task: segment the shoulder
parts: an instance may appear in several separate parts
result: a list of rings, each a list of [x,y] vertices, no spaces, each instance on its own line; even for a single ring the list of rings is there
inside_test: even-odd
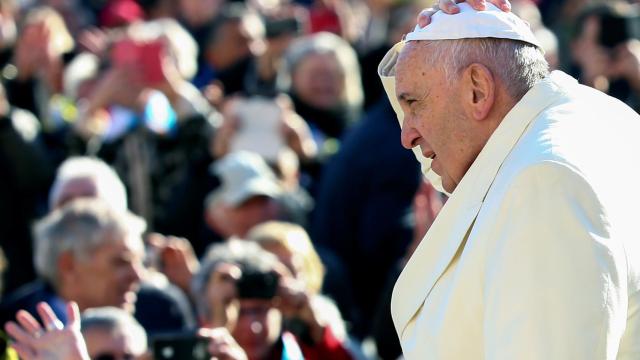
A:
[[[7,295],[0,304],[0,321],[4,323],[4,322],[15,319],[15,313],[19,310],[23,309],[34,314],[36,313],[36,306],[39,302],[44,301],[48,302],[55,308],[54,300],[57,296],[50,287],[41,281],[35,281],[30,283],[26,284]]]

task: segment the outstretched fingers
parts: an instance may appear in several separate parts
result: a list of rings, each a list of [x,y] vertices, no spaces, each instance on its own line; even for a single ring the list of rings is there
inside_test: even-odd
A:
[[[24,331],[31,335],[36,337],[42,334],[43,330],[39,322],[28,312],[24,310],[19,310],[16,315],[16,319]]]
[[[37,306],[37,311],[41,318],[43,323],[48,331],[59,330],[64,328],[64,326],[60,320],[57,317],[51,308],[48,304],[44,302],[40,302]]]

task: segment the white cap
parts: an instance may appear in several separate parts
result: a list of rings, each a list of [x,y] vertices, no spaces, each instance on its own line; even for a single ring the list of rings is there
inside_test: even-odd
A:
[[[216,162],[211,167],[212,172],[219,177],[221,181],[220,187],[212,192],[207,200],[207,203],[220,201],[235,208],[254,196],[264,196],[272,198],[277,198],[281,195],[283,191],[274,173],[260,155],[251,152],[243,151],[232,152]]]
[[[413,32],[406,35],[405,41],[434,40],[447,40],[473,38],[496,38],[517,40],[529,43],[537,47],[542,51],[542,46],[536,38],[527,23],[511,12],[504,12],[488,2],[485,11],[476,11],[468,3],[459,3],[460,12],[452,15],[439,11],[432,15],[430,24],[423,28],[417,25]]]

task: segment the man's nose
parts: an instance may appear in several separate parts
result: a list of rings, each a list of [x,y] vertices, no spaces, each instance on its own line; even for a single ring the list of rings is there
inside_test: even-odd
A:
[[[128,275],[128,279],[131,283],[135,283],[135,284],[139,283],[143,276],[143,273],[145,270],[141,262],[139,263],[132,263],[129,269]]]
[[[407,149],[411,149],[416,146],[418,145],[417,141],[420,137],[419,133],[412,127],[410,126],[406,126],[406,122],[404,127],[403,125],[403,127],[401,133],[401,142],[403,146]]]

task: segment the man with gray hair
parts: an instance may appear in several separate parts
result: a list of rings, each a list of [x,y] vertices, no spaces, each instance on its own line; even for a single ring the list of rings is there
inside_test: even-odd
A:
[[[5,300],[0,308],[0,319],[5,320],[13,318],[17,309],[23,308],[35,314],[36,304],[41,301],[48,302],[62,321],[66,323],[65,301],[76,301],[81,311],[88,308],[108,306],[120,307],[132,313],[142,272],[143,245],[141,235],[145,228],[145,222],[133,214],[116,210],[109,204],[97,199],[78,199],[54,211],[35,225],[35,251],[34,260],[37,273],[42,280],[31,284],[13,293]]]
[[[640,250],[637,239],[636,216],[627,209],[640,202],[640,170],[632,164],[640,164],[640,117],[626,105],[600,92],[581,85],[566,74],[555,71],[549,74],[539,43],[523,20],[490,4],[457,4],[451,0],[440,0],[448,12],[433,12],[428,25],[419,26],[386,56],[378,69],[402,126],[401,144],[415,152],[427,177],[450,197],[396,282],[391,307],[394,322],[406,359],[640,359]]]

